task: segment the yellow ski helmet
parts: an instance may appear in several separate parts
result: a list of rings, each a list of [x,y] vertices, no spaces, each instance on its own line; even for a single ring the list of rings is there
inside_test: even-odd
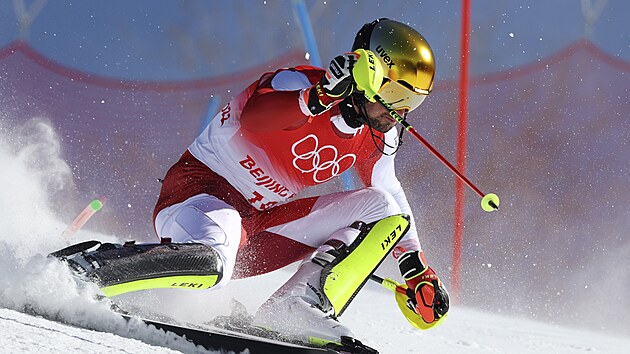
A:
[[[369,23],[365,24],[357,34],[352,49],[353,51],[360,48],[372,51],[379,59],[384,70],[384,81],[379,91],[379,95],[395,109],[404,109],[411,111],[418,107],[432,91],[435,72],[435,64],[433,52],[425,38],[414,29],[407,25],[390,19],[382,18]]]

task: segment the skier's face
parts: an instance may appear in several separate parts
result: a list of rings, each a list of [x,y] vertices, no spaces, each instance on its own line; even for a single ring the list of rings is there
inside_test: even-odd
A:
[[[371,126],[376,130],[383,133],[387,132],[395,126],[398,122],[392,117],[391,117],[387,109],[381,104],[377,102],[373,103],[368,101],[365,105],[366,114]],[[399,115],[404,116],[405,110],[401,109],[396,111]]]

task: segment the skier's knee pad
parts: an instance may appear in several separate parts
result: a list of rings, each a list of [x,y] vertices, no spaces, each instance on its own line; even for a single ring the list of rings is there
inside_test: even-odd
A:
[[[367,224],[362,224],[358,226],[360,233],[350,245],[334,244],[334,239],[329,242],[331,249],[326,252],[319,252],[313,257],[312,261],[324,267],[321,274],[321,285],[324,293],[332,305],[337,316],[341,315],[372,274],[399,241],[404,237],[410,226],[410,217],[405,214],[398,214]]]

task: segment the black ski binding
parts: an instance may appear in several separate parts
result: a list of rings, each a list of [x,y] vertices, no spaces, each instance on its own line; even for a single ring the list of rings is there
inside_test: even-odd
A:
[[[366,345],[357,339],[351,337],[343,336],[341,338],[341,345],[332,343],[327,344],[324,348],[332,349],[341,353],[364,354],[376,354],[380,353],[377,350]]]

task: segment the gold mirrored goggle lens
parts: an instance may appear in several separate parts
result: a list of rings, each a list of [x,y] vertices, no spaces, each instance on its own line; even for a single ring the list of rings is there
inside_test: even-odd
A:
[[[412,111],[422,104],[422,103],[428,95],[429,91],[418,89],[413,90],[396,81],[386,79],[379,91],[379,95],[396,110],[404,109],[408,111]]]

